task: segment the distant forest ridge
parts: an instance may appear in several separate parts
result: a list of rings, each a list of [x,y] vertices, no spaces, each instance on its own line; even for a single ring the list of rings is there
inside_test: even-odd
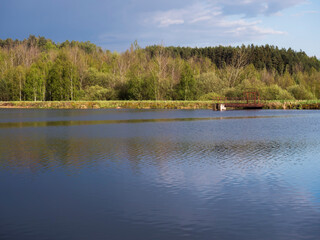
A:
[[[284,72],[288,66],[290,73],[301,70],[305,71],[309,71],[313,68],[320,72],[320,61],[315,56],[309,57],[304,51],[300,50],[299,52],[295,51],[290,48],[287,49],[283,48],[280,49],[276,46],[271,45],[257,46],[252,44],[247,46],[244,45],[236,47],[226,46],[204,47],[200,48],[194,47],[173,47],[175,46],[164,47],[160,45],[147,46],[144,50],[153,57],[158,52],[160,47],[164,49],[165,53],[174,58],[177,57],[187,60],[194,57],[199,58],[208,58],[219,68],[232,64],[232,61],[239,49],[243,49],[247,56],[247,63],[254,65],[256,69],[261,69],[265,68],[268,70],[276,69],[280,74]],[[37,37],[30,35],[28,39],[20,40],[13,40],[9,38],[4,40],[0,39],[0,47],[4,49],[10,49],[22,44],[26,44],[28,46],[37,46],[42,51],[46,51],[53,48],[60,49],[67,47],[78,47],[89,54],[95,52],[101,52],[105,51],[101,47],[97,46],[89,41],[84,42],[72,41],[71,42],[67,40],[61,43],[56,43],[51,40],[41,36]],[[132,44],[137,46],[137,42]],[[105,50],[106,52],[110,52],[110,50]]]
[[[49,39],[30,35],[28,39],[20,40],[5,39],[0,41],[0,100],[8,101],[13,100],[119,100],[205,100],[210,99],[214,96],[240,96],[243,90],[250,87],[255,87],[261,92],[261,96],[266,99],[315,99],[320,97],[320,61],[315,57],[310,57],[304,52],[267,45],[261,46],[252,45],[235,47],[223,46],[196,48],[186,47],[165,47],[160,45],[148,46],[142,49],[135,41],[127,51],[118,53],[103,49],[90,42],[66,41],[62,43],[56,43]]]

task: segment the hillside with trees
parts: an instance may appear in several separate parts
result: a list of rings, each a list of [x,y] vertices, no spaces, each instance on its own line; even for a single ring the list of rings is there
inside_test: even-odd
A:
[[[201,48],[152,46],[140,48],[136,42],[131,45],[130,49],[122,53],[112,52],[103,49],[89,42],[66,41],[62,43],[56,43],[48,38],[31,36],[21,41],[12,39],[0,40],[0,101],[49,101],[72,100],[209,100],[216,96],[239,97],[246,88],[255,88],[259,91],[262,98],[267,100],[304,99],[320,99],[320,61],[315,57],[308,57],[304,51],[297,52],[290,49],[279,49],[273,46],[256,46],[226,47],[222,46]]]

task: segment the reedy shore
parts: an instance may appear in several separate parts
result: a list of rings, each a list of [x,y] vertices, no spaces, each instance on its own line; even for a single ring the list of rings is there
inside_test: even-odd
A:
[[[42,109],[212,109],[213,101],[0,101],[0,108],[19,108]],[[272,101],[268,101],[262,102],[265,104],[264,109],[320,109],[320,100],[295,100],[291,101],[285,100],[276,100]]]

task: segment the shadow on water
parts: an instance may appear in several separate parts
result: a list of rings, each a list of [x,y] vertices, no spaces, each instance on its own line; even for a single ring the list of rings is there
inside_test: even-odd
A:
[[[113,120],[103,120],[81,121],[42,121],[20,122],[0,122],[0,128],[11,128],[34,127],[40,127],[61,126],[66,126],[87,125],[110,124],[117,124],[140,123],[153,123],[168,122],[191,121],[201,121],[224,120],[229,120],[234,119],[232,120],[243,119],[250,119],[273,118],[282,118],[295,117],[292,115],[282,115],[278,116],[249,116],[227,117],[215,117],[193,118],[177,118],[155,119],[135,119]]]

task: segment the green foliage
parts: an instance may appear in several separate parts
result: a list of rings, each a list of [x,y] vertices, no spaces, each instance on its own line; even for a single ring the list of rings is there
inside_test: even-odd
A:
[[[46,88],[47,90],[47,94],[46,99],[51,101],[72,100],[76,100],[78,92],[79,86],[79,81],[77,73],[76,68],[63,52],[56,59],[48,74],[47,84]]]
[[[137,64],[132,65],[128,71],[126,76],[127,82],[125,86],[125,90],[124,94],[126,99],[133,100],[155,100],[157,95],[156,87],[157,83],[157,76],[152,72],[146,73],[140,64],[136,63]]]
[[[281,88],[286,89],[291,86],[295,85],[296,83],[290,74],[288,70],[288,68],[282,76],[278,76],[277,83],[278,81],[278,84]]]
[[[247,64],[253,64],[256,69],[261,70],[265,68],[269,71],[276,70],[279,75],[282,75],[286,69],[292,74],[292,73],[300,71],[310,72],[313,67],[318,71],[320,70],[320,61],[314,57],[311,58],[307,56],[305,52],[296,52],[291,49],[278,49],[278,47],[268,45],[260,46],[248,45],[250,46],[241,46],[244,48],[244,52],[247,56]],[[173,57],[180,57],[185,60],[192,58],[202,58],[207,57],[220,69],[227,65],[230,65],[239,48],[218,46],[218,47],[193,48],[187,47],[166,47],[164,50],[167,54]],[[152,57],[160,46],[150,46],[145,49]]]
[[[255,79],[245,79],[235,88],[240,89],[243,91],[245,91],[247,89],[253,89],[251,88],[257,89],[261,89],[266,86],[265,85],[263,82],[258,79],[254,78]]]
[[[154,77],[152,76],[144,76],[140,77],[134,76],[130,75],[132,76],[129,76],[129,80],[127,86],[127,96],[129,100],[155,100],[155,92],[154,88],[155,84]]]
[[[127,87],[128,85],[127,96],[130,101],[131,100],[143,100],[143,82],[141,78],[135,77],[131,77],[128,82]]]
[[[196,98],[197,91],[196,90],[196,82],[192,72],[192,70],[189,64],[187,63],[185,63],[183,68],[179,84],[177,86],[177,99],[180,100],[195,100]]]
[[[211,101],[215,98],[221,97],[222,96],[214,92],[210,92],[212,93],[208,93],[199,97],[198,100],[201,101]]]
[[[150,46],[142,49],[136,41],[125,53],[105,51],[91,42],[66,41],[59,44],[43,37],[31,35],[22,41],[12,39],[0,40],[0,100],[10,101],[25,100],[35,101],[54,100],[128,100],[191,100],[200,99],[209,100],[215,96],[221,96],[241,98],[244,91],[248,88],[254,88],[258,90],[263,98],[275,100],[280,99],[309,99],[320,98],[320,61],[314,57],[309,57],[302,51],[296,52],[291,49],[279,49],[273,46],[257,46],[225,47],[221,46],[201,48]]]
[[[277,85],[272,85],[261,89],[260,94],[261,99],[266,100],[293,100],[294,98],[289,92],[283,89]]]
[[[112,89],[102,88],[104,87],[99,86],[95,85],[97,86],[91,86],[86,89],[85,90],[85,100],[111,100],[115,98],[115,91]]]
[[[296,85],[295,85],[288,88],[288,92],[293,96],[294,96],[295,99],[300,100],[310,100],[315,99],[315,97],[312,93],[307,90],[302,86]]]
[[[243,98],[243,91],[241,89],[235,88],[227,88],[229,89],[225,89],[224,96],[225,94],[225,97],[230,98],[237,99],[235,98],[239,99]]]
[[[28,73],[27,72],[26,82],[24,90],[25,94],[25,100],[30,101],[44,100],[43,97],[43,90],[42,88],[44,84],[45,80],[43,75],[42,75],[40,70],[36,64],[33,64]]]
[[[84,78],[84,82],[83,87],[94,86],[98,85],[103,87],[106,88],[114,87],[115,85],[114,79],[112,75],[113,74],[98,71],[96,68],[92,67],[87,70]]]
[[[4,96],[8,96],[5,98],[9,98],[9,100],[17,101],[23,99],[22,93],[24,85],[25,80],[25,76],[24,69],[20,66],[13,68],[7,70],[3,77],[3,79],[2,88],[7,90],[7,93],[2,95]]]
[[[223,93],[223,88],[224,90],[227,86],[227,83],[220,78],[219,77],[215,72],[206,72],[208,73],[201,74],[196,77],[197,91],[199,95],[204,95],[213,92],[221,94]]]
[[[49,41],[45,44],[44,49],[48,51],[54,49],[56,49],[56,46],[51,42]]]
[[[7,83],[5,79],[0,79],[0,101],[7,101],[11,100],[10,98],[9,89]]]

